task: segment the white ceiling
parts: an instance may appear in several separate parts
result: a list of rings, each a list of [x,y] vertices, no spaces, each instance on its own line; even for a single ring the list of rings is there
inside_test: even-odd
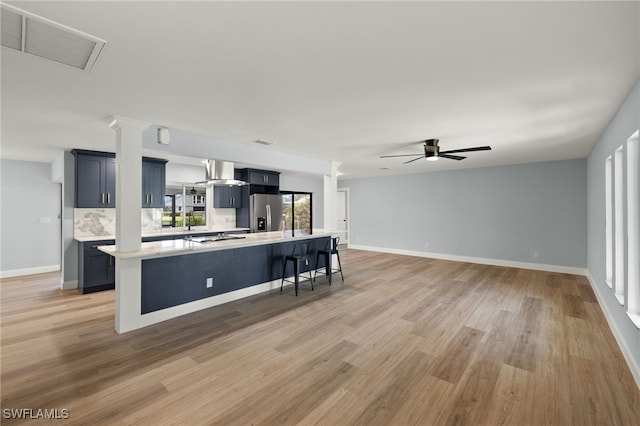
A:
[[[88,73],[2,48],[2,158],[50,161],[64,148],[115,150],[114,133],[104,124],[108,115],[117,114],[230,142],[253,146],[256,139],[276,142],[268,149],[344,163],[339,170],[349,176],[366,176],[578,158],[585,158],[640,75],[640,2],[194,2],[44,2],[9,2],[7,3],[106,40],[107,44],[92,71]],[[380,155],[421,152],[420,140],[439,137],[442,150],[490,144],[494,151],[470,153],[466,161],[418,161],[402,167],[400,159],[379,159]]]

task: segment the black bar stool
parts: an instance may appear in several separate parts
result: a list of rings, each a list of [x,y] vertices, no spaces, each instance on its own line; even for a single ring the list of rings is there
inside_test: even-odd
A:
[[[294,283],[295,291],[295,295],[298,296],[299,277],[303,274],[302,269],[310,264],[309,253],[309,243],[296,243],[293,248],[291,255],[286,256],[283,262],[283,266],[281,287],[280,291],[282,292],[283,285],[285,281]],[[289,261],[293,263],[294,281],[285,279],[286,268]],[[305,281],[311,281],[311,289],[314,290],[313,285],[313,281],[311,273],[311,269],[308,270],[309,276]]]
[[[332,280],[332,274],[335,273],[340,272],[343,283],[344,281],[344,277],[342,271],[340,258],[338,248],[340,237],[333,237],[332,239],[327,241],[323,250],[318,250],[316,260],[316,269],[317,267],[320,256],[324,256],[325,261],[324,265],[325,272],[328,277],[331,286]],[[332,268],[331,261],[333,254],[337,255],[337,257],[339,268]],[[317,275],[317,268],[314,274],[314,280]]]

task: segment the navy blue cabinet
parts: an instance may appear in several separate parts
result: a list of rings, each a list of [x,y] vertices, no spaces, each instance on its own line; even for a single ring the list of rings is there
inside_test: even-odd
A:
[[[242,195],[242,187],[238,186],[214,186],[214,208],[241,208],[243,204]]]
[[[115,155],[111,153],[77,150],[71,151],[75,156],[75,207],[82,208],[111,208],[115,207],[116,199],[115,188],[116,166]]]
[[[241,202],[236,211],[236,227],[246,228],[250,227],[250,217],[249,206],[250,195],[257,194],[279,194],[279,172],[264,170],[246,168],[235,170],[235,178],[241,180],[248,182],[250,184],[240,188],[240,197]]]
[[[80,150],[71,150],[75,157],[75,207],[82,208],[116,208],[116,190],[115,186],[116,172],[116,159],[114,153]],[[165,169],[167,160],[143,157],[142,162],[142,208],[164,208],[165,183],[166,175]]]
[[[275,187],[279,187],[279,173],[277,172],[262,170],[251,169],[247,169],[248,177],[247,181],[252,185],[257,185]]]
[[[160,208],[164,207],[165,183],[165,179],[166,173],[165,168],[166,160],[155,159],[151,158],[143,158],[142,163],[142,208]]]
[[[111,256],[97,249],[97,246],[115,244],[115,240],[109,240],[105,241],[96,241],[79,243],[78,256],[79,273],[78,278],[78,291],[83,294],[111,289],[115,288],[115,259]]]

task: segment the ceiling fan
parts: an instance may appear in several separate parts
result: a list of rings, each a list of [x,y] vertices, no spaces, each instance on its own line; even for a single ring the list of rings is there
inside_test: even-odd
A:
[[[381,156],[380,158],[403,157],[417,156],[418,157],[402,163],[405,164],[418,160],[422,158],[425,158],[430,161],[436,161],[440,158],[444,158],[456,160],[462,160],[466,158],[465,156],[452,155],[450,154],[466,152],[491,150],[491,146],[484,146],[469,148],[444,151],[440,151],[440,147],[438,145],[439,139],[429,139],[424,141],[424,154],[414,154],[392,155]]]

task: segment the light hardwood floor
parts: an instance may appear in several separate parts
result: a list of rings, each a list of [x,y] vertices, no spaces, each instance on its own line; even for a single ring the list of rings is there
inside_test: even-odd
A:
[[[585,277],[350,250],[341,250],[346,280],[343,285],[337,275],[332,287],[322,278],[313,292],[303,283],[297,299],[291,287],[220,306],[121,335],[114,332],[114,291],[85,295],[59,290],[59,273],[2,280],[1,286],[2,408],[67,409],[70,417],[51,424],[228,425],[232,424],[420,425],[640,425],[640,394]],[[30,420],[24,423],[45,424],[44,420]],[[3,418],[3,424],[23,423]]]

